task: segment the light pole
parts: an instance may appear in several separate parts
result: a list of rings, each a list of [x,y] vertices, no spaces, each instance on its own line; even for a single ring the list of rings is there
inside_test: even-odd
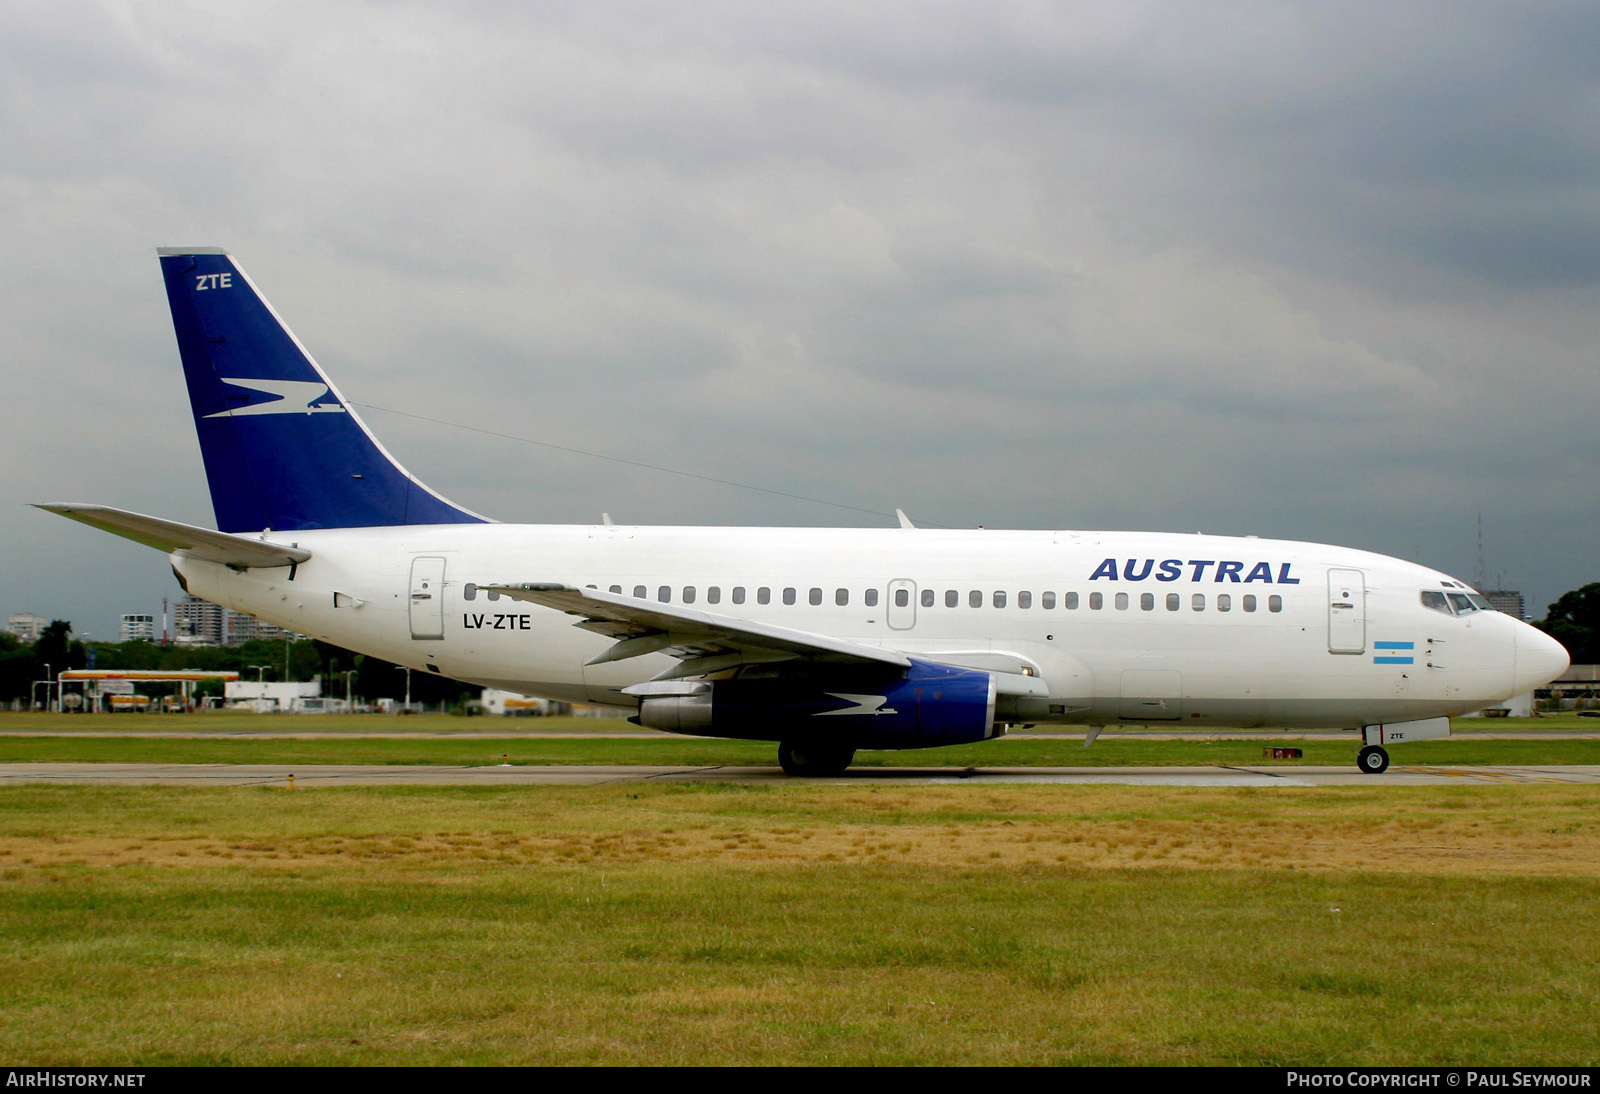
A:
[[[358,670],[345,670],[343,674],[346,678],[346,699],[347,713],[353,712],[353,707],[351,701],[351,678],[358,674]]]
[[[406,673],[406,689],[404,710],[408,712],[411,704],[411,669],[407,666],[395,666],[395,671],[402,671]]]
[[[247,666],[247,671],[254,670],[258,672],[258,693],[256,697],[257,700],[264,700],[266,696],[264,685],[264,673],[265,669],[272,666],[257,664]]]
[[[50,702],[51,666],[49,663],[45,663],[46,704],[45,705],[46,712],[50,712],[51,707]]]

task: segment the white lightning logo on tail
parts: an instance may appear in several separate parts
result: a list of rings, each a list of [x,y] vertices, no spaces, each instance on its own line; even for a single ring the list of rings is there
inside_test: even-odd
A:
[[[331,413],[345,413],[345,408],[337,402],[321,403],[316,401],[328,395],[330,390],[328,384],[318,381],[305,381],[221,378],[223,383],[274,396],[271,400],[209,414],[206,418],[229,416]]]

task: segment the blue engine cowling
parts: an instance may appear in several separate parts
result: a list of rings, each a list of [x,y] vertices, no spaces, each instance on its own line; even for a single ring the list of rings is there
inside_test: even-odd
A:
[[[973,742],[994,736],[996,687],[991,673],[912,659],[911,667],[899,675],[871,669],[854,670],[833,669],[802,676],[720,680],[704,684],[697,694],[643,699],[638,724],[667,731],[756,740],[825,740],[860,748],[905,749]]]

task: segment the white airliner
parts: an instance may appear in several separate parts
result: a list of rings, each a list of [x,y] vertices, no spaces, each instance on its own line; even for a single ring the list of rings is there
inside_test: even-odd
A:
[[[1358,767],[1379,774],[1390,762],[1384,744],[1448,736],[1450,718],[1547,684],[1569,664],[1564,648],[1444,573],[1393,558],[1341,547],[1253,538],[1122,532],[887,529],[725,528],[515,525],[492,522],[438,496],[392,459],[226,251],[194,247],[159,251],[219,532],[99,506],[52,504],[41,507],[167,552],[179,580],[192,594],[329,642],[440,676],[569,701],[637,707],[639,724],[687,734],[779,741],[779,761],[790,774],[838,774],[860,749],[905,749],[987,740],[1016,724],[1085,724],[1093,737],[1106,724],[1362,729]]]

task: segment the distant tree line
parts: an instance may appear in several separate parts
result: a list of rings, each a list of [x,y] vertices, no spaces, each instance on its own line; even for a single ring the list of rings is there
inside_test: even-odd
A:
[[[1573,664],[1600,664],[1600,583],[1592,583],[1565,594],[1548,607],[1547,617],[1534,625],[1565,645]]]
[[[46,679],[46,665],[51,679],[62,670],[87,668],[167,671],[190,670],[239,672],[241,679],[276,681],[307,681],[320,674],[326,696],[344,697],[347,670],[357,674],[349,679],[351,696],[370,702],[379,698],[403,699],[406,692],[406,673],[392,663],[317,640],[252,640],[235,647],[177,646],[142,640],[117,643],[74,640],[71,636],[71,623],[57,619],[43,629],[37,642],[25,643],[8,633],[0,632],[0,701],[31,700],[34,682]],[[411,672],[411,700],[416,703],[452,705],[479,695],[479,688],[423,672]],[[198,688],[199,695],[223,693],[220,680]]]

